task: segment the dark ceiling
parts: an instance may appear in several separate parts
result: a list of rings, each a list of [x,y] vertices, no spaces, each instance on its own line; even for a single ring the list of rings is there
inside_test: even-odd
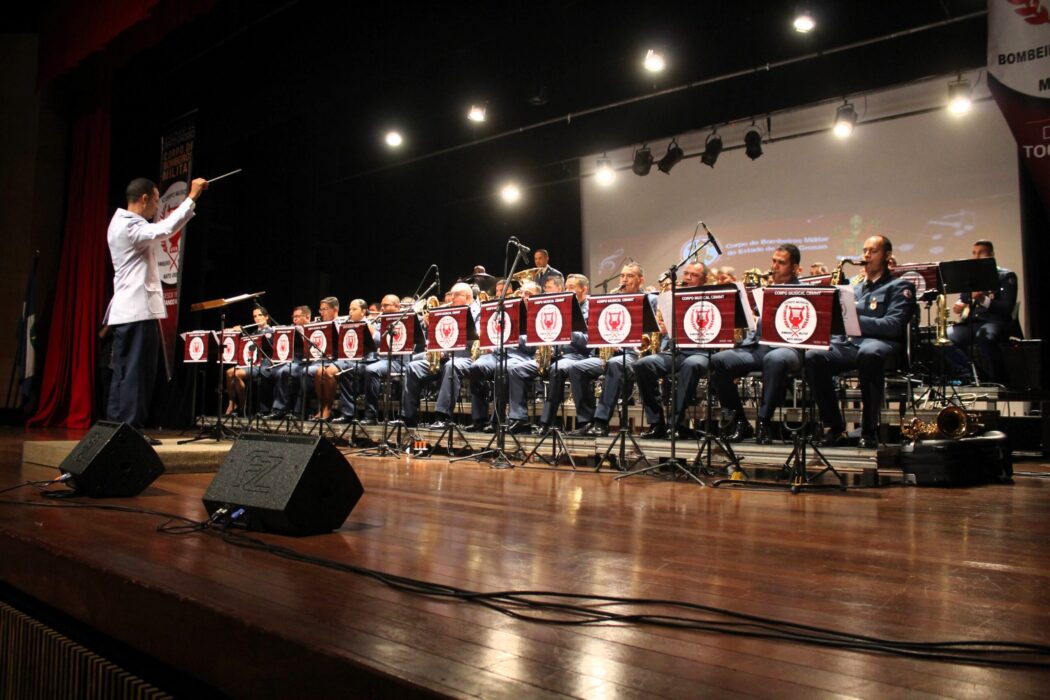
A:
[[[796,3],[773,0],[646,2],[577,1],[335,4],[311,2],[267,3],[221,0],[212,9],[127,66],[116,76],[114,110],[114,191],[131,176],[154,170],[160,124],[189,110],[199,109],[196,172],[212,174],[243,166],[244,175],[209,194],[207,258],[197,266],[199,293],[225,293],[253,285],[249,275],[287,260],[301,260],[303,271],[271,283],[283,295],[315,297],[325,293],[374,297],[388,288],[410,289],[429,262],[437,261],[452,274],[465,274],[476,261],[497,268],[507,234],[550,247],[560,268],[581,267],[577,157],[788,107],[983,64],[986,18],[982,15],[910,35],[906,30],[985,11],[984,0],[847,1],[810,3],[819,28],[805,36],[790,27]],[[896,33],[898,38],[570,119],[567,115],[664,89]],[[499,179],[512,173],[531,188],[528,206],[509,213],[493,197]],[[639,65],[647,47],[664,49],[670,68],[657,79],[644,74]],[[382,133],[393,124],[404,130],[407,145],[396,155],[382,146]],[[488,104],[489,121],[474,130],[464,116],[470,102]],[[552,118],[558,122],[519,134],[514,131]]]

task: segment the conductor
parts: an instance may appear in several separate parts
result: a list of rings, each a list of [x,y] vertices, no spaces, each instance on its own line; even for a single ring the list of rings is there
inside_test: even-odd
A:
[[[180,230],[194,215],[195,203],[208,184],[207,179],[199,178],[192,180],[188,197],[161,222],[151,223],[159,208],[159,190],[153,182],[145,178],[136,178],[126,188],[127,209],[118,208],[109,224],[107,238],[114,270],[113,295],[106,312],[104,323],[110,326],[113,338],[112,377],[107,412],[108,420],[125,422],[142,433],[149,408],[156,372],[160,340],[158,320],[167,317],[154,242],[166,240]],[[159,444],[159,440],[149,438],[150,444]]]

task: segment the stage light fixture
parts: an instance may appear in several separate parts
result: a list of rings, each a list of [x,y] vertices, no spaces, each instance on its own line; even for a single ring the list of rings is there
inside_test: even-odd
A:
[[[666,153],[657,164],[658,169],[668,175],[671,170],[685,156],[682,150],[678,145],[675,137],[669,145]]]
[[[644,145],[635,151],[632,167],[632,171],[639,176],[645,176],[649,174],[654,161],[651,151],[647,145]]]
[[[472,104],[467,115],[468,120],[477,123],[481,123],[486,121],[486,107],[482,105]]]
[[[513,182],[508,182],[503,185],[500,191],[500,195],[503,201],[508,205],[515,204],[521,200],[521,191],[518,185]]]
[[[848,102],[837,108],[833,130],[834,135],[840,138],[846,138],[850,136],[857,122],[857,115],[853,105]]]
[[[653,49],[649,49],[644,59],[643,64],[646,70],[652,73],[657,73],[663,71],[666,65],[663,54]]]
[[[970,111],[972,107],[972,102],[969,81],[959,76],[957,80],[950,82],[948,86],[949,96],[948,108],[949,112],[955,115],[963,115]]]
[[[396,148],[401,146],[403,142],[403,137],[397,130],[390,130],[385,136],[385,141],[387,145],[393,148]]]
[[[701,155],[701,162],[709,167],[713,168],[723,148],[723,143],[722,138],[714,130],[706,139],[704,152]]]
[[[795,17],[793,21],[793,26],[796,32],[805,34],[810,32],[815,28],[816,24],[812,14],[807,7],[801,7],[797,9]]]
[[[603,155],[603,157],[597,159],[597,167],[595,173],[595,181],[601,186],[606,187],[612,185],[616,178],[616,173],[609,158]]]
[[[745,135],[744,139],[745,147],[745,153],[751,160],[755,160],[763,155],[762,142],[762,137],[758,128],[753,125]]]

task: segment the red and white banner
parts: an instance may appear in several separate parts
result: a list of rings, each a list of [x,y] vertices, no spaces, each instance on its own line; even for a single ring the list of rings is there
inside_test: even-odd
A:
[[[295,357],[295,336],[298,329],[296,326],[279,326],[274,329],[272,338],[273,348],[273,359],[275,363],[281,363],[294,361]]]
[[[168,124],[161,140],[161,168],[158,186],[160,193],[160,204],[155,220],[159,221],[165,218],[185,200],[191,176],[194,145],[196,112],[194,111]],[[158,264],[167,316],[159,321],[159,326],[167,376],[170,381],[173,375],[179,308],[179,296],[184,245],[182,240],[184,231],[180,230],[167,240],[154,243],[155,249],[154,254]]]
[[[322,321],[304,325],[304,356],[312,360],[322,359],[322,357],[330,359],[335,356],[335,325],[333,321]]]
[[[226,329],[223,332],[220,342],[221,352],[221,356],[220,360],[221,364],[237,364],[237,343],[240,333],[238,330]]]
[[[988,65],[988,85],[1017,142],[1020,154],[1035,184],[1045,208],[1050,212],[1050,98],[1050,0],[989,0],[987,61]]]
[[[429,312],[427,332],[427,351],[453,352],[466,350],[468,341],[472,339],[469,327],[472,323],[469,306],[458,306],[446,308],[433,309]]]
[[[480,349],[492,350],[500,346],[500,329],[502,328],[503,338],[502,345],[506,347],[517,344],[517,340],[520,334],[522,318],[523,300],[518,298],[504,300],[502,315],[498,313],[499,302],[489,302],[481,304],[480,328],[481,330]]]
[[[395,355],[411,355],[422,341],[418,320],[413,312],[384,314],[380,315],[381,325],[380,354],[384,355],[388,353]]]
[[[591,296],[589,300],[588,333],[588,347],[592,348],[632,346],[639,346],[644,332],[644,309],[651,308],[644,292],[633,294],[618,294]]]
[[[184,342],[184,348],[183,361],[186,363],[203,363],[207,362],[210,348],[212,342],[217,339],[217,334],[213,331],[199,330],[186,332],[181,334]]]
[[[761,341],[763,345],[819,350],[826,350],[830,347],[837,289],[830,287],[810,287],[798,285],[768,287],[762,290]]]

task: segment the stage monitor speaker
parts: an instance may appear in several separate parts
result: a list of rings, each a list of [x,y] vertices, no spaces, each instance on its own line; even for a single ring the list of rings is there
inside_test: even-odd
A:
[[[363,487],[348,460],[328,441],[319,437],[250,434],[239,437],[202,499],[210,516],[223,506],[232,511],[244,507],[245,513],[239,520],[252,530],[292,535],[318,534],[339,529],[363,494]]]
[[[59,465],[59,471],[73,475],[68,483],[71,488],[79,494],[97,498],[112,497],[128,497],[140,494],[159,476],[164,473],[164,467],[159,457],[143,435],[125,423],[98,421],[77,444],[72,451]]]

